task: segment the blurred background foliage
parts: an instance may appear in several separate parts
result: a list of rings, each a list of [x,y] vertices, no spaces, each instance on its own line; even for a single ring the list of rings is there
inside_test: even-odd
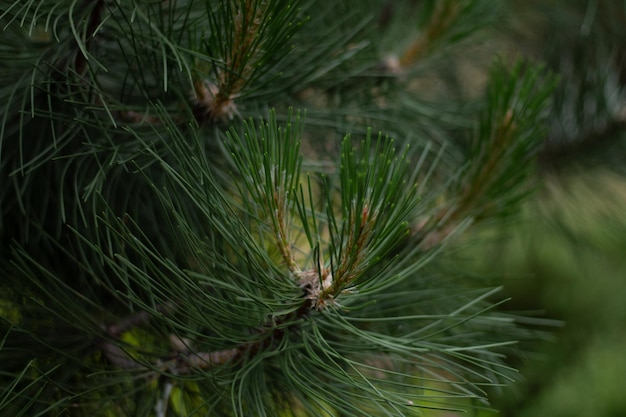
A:
[[[506,292],[512,299],[505,307],[560,321],[549,340],[537,341],[519,367],[521,376],[512,389],[493,399],[502,416],[513,417],[574,416],[619,417],[626,412],[623,378],[626,373],[626,256],[626,184],[624,165],[626,135],[626,2],[622,0],[526,1],[508,1],[508,19],[503,20],[485,47],[500,49],[505,54],[530,56],[544,62],[562,77],[554,96],[549,137],[541,156],[537,192],[526,205],[519,219],[503,229],[486,226],[480,239],[467,250],[456,253],[455,261],[474,274],[492,274],[496,281],[504,279]]]

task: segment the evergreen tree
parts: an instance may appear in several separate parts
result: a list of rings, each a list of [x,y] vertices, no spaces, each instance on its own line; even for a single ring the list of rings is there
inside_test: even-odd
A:
[[[506,358],[515,354],[515,341],[529,335],[511,316],[498,311],[498,290],[449,270],[439,260],[449,242],[471,232],[477,223],[508,220],[533,188],[533,168],[547,128],[548,100],[556,79],[538,64],[492,58],[485,83],[469,83],[460,66],[472,63],[471,47],[506,10],[499,0],[361,1],[201,0],[2,0],[1,5],[0,169],[1,379],[0,411],[6,416],[309,416],[417,415],[432,410],[478,409],[488,406],[487,393],[516,377]]]

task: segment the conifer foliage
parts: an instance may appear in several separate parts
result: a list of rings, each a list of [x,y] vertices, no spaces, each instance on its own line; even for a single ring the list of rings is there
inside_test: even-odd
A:
[[[497,291],[454,278],[436,261],[450,239],[472,230],[473,223],[509,217],[532,188],[532,163],[544,135],[545,109],[555,80],[540,67],[524,62],[493,61],[482,99],[425,87],[423,80],[450,67],[456,52],[498,16],[499,0],[362,1],[232,0],[2,0],[0,10],[0,153],[0,273],[0,412],[11,416],[409,416],[435,409],[474,410],[488,405],[487,391],[510,380],[514,373],[505,360],[522,332],[512,318],[496,310]]]

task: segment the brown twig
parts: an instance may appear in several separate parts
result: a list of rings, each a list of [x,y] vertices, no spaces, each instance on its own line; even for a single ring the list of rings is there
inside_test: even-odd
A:
[[[172,353],[166,357],[161,357],[149,366],[134,359],[129,352],[123,349],[117,341],[123,333],[148,324],[152,315],[146,311],[140,311],[123,319],[116,323],[104,326],[106,336],[100,339],[97,346],[109,363],[118,368],[127,370],[141,368],[158,369],[180,375],[190,374],[197,370],[207,370],[217,366],[237,363],[245,358],[249,358],[254,356],[283,338],[286,334],[286,330],[295,326],[288,323],[302,318],[309,314],[311,309],[306,297],[307,291],[305,288],[302,304],[297,310],[287,315],[277,322],[257,329],[262,335],[256,342],[243,344],[230,348],[207,352],[194,352],[187,342],[176,341]],[[168,305],[157,309],[158,311],[167,312],[173,310],[174,305]]]
[[[145,311],[140,311],[121,320],[114,324],[110,324],[105,326],[106,333],[110,336],[114,337],[118,337],[125,332],[137,327],[145,325],[149,323],[151,317],[149,313]],[[157,306],[156,311],[160,313],[168,312],[174,310],[175,306],[172,304],[168,304],[161,306]]]
[[[444,0],[437,3],[429,21],[420,34],[409,46],[399,58],[397,61],[398,69],[404,69],[412,65],[426,53],[433,45],[436,40],[443,36],[450,26],[452,26],[458,17],[459,13],[459,6],[457,1],[450,1]]]
[[[277,230],[274,231],[277,245],[284,261],[290,271],[293,275],[297,275],[301,269],[297,264],[294,256],[291,250],[291,244],[289,235],[287,203],[283,184],[278,184],[278,186],[274,188],[274,192],[272,197],[274,201],[276,209],[276,221]],[[279,175],[277,172],[275,176]]]
[[[452,217],[458,220],[459,213],[464,214],[469,212],[472,207],[476,206],[476,200],[482,198],[488,190],[490,183],[498,174],[499,169],[506,160],[504,156],[514,139],[516,134],[517,126],[515,122],[515,116],[512,109],[508,109],[505,113],[492,136],[488,145],[481,156],[486,156],[480,163],[474,164],[479,169],[471,175],[468,186],[463,189]]]
[[[360,214],[349,220],[354,224],[351,225],[347,241],[342,249],[341,257],[341,261],[336,271],[336,278],[333,287],[334,292],[338,291],[339,287],[350,283],[360,274],[363,261],[364,260],[368,242],[374,229],[376,218],[376,213],[372,213],[367,203],[365,203]]]
[[[513,140],[517,127],[513,110],[508,108],[494,132],[486,149],[481,153],[482,159],[475,165],[478,169],[465,173],[467,179],[457,198],[437,210],[428,218],[421,221],[413,230],[413,234],[419,237],[419,243],[425,250],[438,246],[452,233],[465,217],[472,216],[477,220],[485,217],[484,213],[489,210],[489,204],[484,204],[480,202],[488,191],[492,179],[496,177],[505,159],[504,154]]]
[[[257,40],[261,26],[262,16],[265,11],[262,3],[257,0],[247,0],[240,7],[238,2],[233,1],[231,8],[234,12],[232,17],[233,27],[233,39],[228,56],[224,57],[225,61],[224,67],[217,70],[217,77],[212,83],[198,80],[194,83],[195,97],[197,107],[196,117],[200,119],[207,119],[213,122],[231,120],[239,113],[235,101],[241,91],[247,83],[256,63],[255,59],[256,51],[261,48],[261,44]]]

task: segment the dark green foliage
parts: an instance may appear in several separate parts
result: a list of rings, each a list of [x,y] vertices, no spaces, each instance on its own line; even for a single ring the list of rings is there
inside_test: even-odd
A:
[[[510,66],[494,59],[482,98],[461,95],[448,71],[462,46],[498,17],[500,2],[485,0],[365,3],[314,1],[51,1],[4,1],[0,1],[0,76],[9,81],[0,88],[0,179],[1,282],[0,409],[6,415],[196,416],[417,415],[430,409],[475,410],[488,406],[487,391],[510,381],[515,372],[506,361],[517,339],[529,336],[514,317],[498,312],[497,291],[454,277],[436,260],[447,242],[476,223],[510,218],[532,187],[533,164],[545,135],[547,108],[555,78],[541,66],[522,60]],[[442,74],[443,92],[419,83]]]
[[[522,17],[520,26],[525,29],[532,25],[533,31],[524,30],[515,32],[516,41],[544,62],[554,71],[560,74],[561,80],[554,92],[551,109],[549,139],[541,156],[542,165],[550,170],[571,166],[572,161],[585,163],[591,166],[608,163],[614,168],[621,169],[622,164],[619,155],[623,154],[625,120],[624,105],[626,98],[624,87],[626,80],[626,55],[625,51],[626,27],[626,6],[622,0],[576,0],[550,2],[534,1],[513,2],[516,12]]]

